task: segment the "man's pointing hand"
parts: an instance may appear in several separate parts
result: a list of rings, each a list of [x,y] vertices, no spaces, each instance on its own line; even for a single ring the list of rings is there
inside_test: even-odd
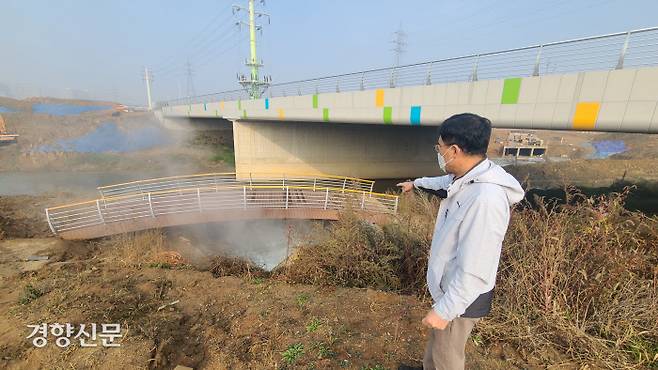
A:
[[[407,193],[413,190],[414,186],[414,185],[413,181],[409,180],[407,180],[407,181],[396,184],[396,186],[400,187],[402,192],[405,193]]]

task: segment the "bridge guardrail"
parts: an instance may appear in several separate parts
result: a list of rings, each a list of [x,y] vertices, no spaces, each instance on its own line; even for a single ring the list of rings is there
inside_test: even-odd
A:
[[[384,213],[397,213],[398,203],[398,196],[350,189],[306,186],[246,185],[228,185],[216,187],[200,187],[149,192],[102,198],[94,200],[49,208],[45,210],[48,223],[53,234],[77,229],[116,222],[127,221],[147,217],[153,218],[164,215],[192,212],[204,212],[237,209],[270,208],[279,209],[308,208],[328,210],[341,210],[351,201],[355,209]]]
[[[495,79],[600,70],[621,69],[625,67],[635,67],[658,65],[658,26],[629,31],[547,43],[505,50],[460,56],[401,66],[366,70],[351,73],[273,84],[267,91],[268,97],[288,96],[406,86],[429,85],[436,83],[445,83],[486,79]],[[250,99],[245,90],[232,90],[210,94],[170,100],[158,104],[164,106]]]
[[[348,177],[327,175],[291,174],[251,173],[248,180],[236,180],[235,173],[208,173],[202,174],[175,176],[134,181],[125,183],[103,186],[97,188],[102,198],[133,194],[141,194],[149,192],[197,187],[217,187],[231,184],[236,185],[263,185],[300,186],[327,187],[372,192],[374,184],[373,180]]]

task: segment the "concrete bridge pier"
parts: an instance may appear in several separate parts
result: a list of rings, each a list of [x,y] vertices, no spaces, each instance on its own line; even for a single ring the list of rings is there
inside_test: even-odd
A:
[[[233,125],[236,171],[236,178],[241,179],[248,178],[250,172],[280,173],[309,173],[330,174],[375,179],[399,178],[438,175],[439,169],[433,147],[436,140],[436,127],[361,124],[345,123],[270,121],[255,121],[235,120]]]

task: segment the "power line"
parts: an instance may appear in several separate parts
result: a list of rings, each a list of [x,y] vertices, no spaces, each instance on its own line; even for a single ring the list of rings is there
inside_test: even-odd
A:
[[[222,49],[215,49],[215,53],[209,55],[204,61],[195,63],[195,67],[198,72],[201,67],[206,65],[214,60],[216,60],[215,57],[220,57],[220,56],[228,54],[228,52],[234,49],[238,49],[236,47],[248,38],[245,34],[242,38],[236,38],[233,43]],[[182,89],[180,76],[181,77],[187,76],[183,69],[179,73],[168,75],[171,76],[175,76],[179,77],[176,83],[178,89],[178,93],[179,97],[182,97]]]
[[[243,37],[239,39],[235,39],[233,43],[229,44],[224,48],[217,48],[211,49],[206,53],[200,57],[195,60],[194,65],[197,70],[211,62],[217,58],[227,54],[230,51],[238,47],[240,41],[244,41],[246,37]],[[177,77],[186,76],[187,72],[186,63],[179,66],[177,66],[167,71],[157,75],[159,78],[166,77]],[[231,37],[226,37],[227,41]]]
[[[189,50],[181,50],[178,54],[178,59],[173,59],[167,64],[162,64],[159,69],[154,69],[155,73],[161,75],[165,75],[171,72],[171,71],[179,69],[185,65],[185,60],[192,59],[200,57],[213,50],[213,47],[218,41],[231,36],[230,35],[229,31],[232,25],[228,22],[224,22],[210,33],[211,36],[206,38],[194,48]],[[216,35],[219,30],[223,31]]]
[[[223,8],[219,12],[215,14],[209,22],[198,32],[192,37],[186,40],[183,44],[182,50],[192,50],[196,47],[199,40],[205,40],[204,34],[215,24],[215,28],[208,33],[212,35],[217,29],[217,25],[222,25],[229,21],[231,17],[231,13],[228,13],[228,8]],[[181,54],[185,55],[189,55],[189,52],[178,51],[172,54],[159,63],[155,64],[153,70],[161,70],[175,62],[179,58]],[[217,22],[222,15],[225,15],[221,22]]]
[[[535,22],[553,18],[576,9],[565,8],[565,5],[574,3],[570,0],[559,0],[544,7],[537,8],[525,14],[524,18],[519,18],[517,14],[506,14],[492,19],[488,22],[479,25],[475,28],[470,27],[470,29],[479,31],[494,27],[500,28],[502,25],[511,24],[518,25],[519,23],[513,21],[522,20],[521,24],[529,22]],[[442,35],[443,38],[459,36],[469,25],[464,25],[464,27],[453,29],[452,32]],[[472,35],[467,37],[460,37],[460,41],[476,39],[482,35]],[[556,10],[566,10],[566,12],[560,12],[556,14],[550,14]],[[531,17],[534,15],[539,15],[539,17]]]

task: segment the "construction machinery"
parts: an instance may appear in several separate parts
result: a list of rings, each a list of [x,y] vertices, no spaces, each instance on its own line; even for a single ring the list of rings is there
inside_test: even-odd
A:
[[[0,145],[5,145],[18,142],[17,141],[17,137],[20,135],[14,134],[8,134],[6,131],[6,127],[5,122],[2,116],[0,114]]]

